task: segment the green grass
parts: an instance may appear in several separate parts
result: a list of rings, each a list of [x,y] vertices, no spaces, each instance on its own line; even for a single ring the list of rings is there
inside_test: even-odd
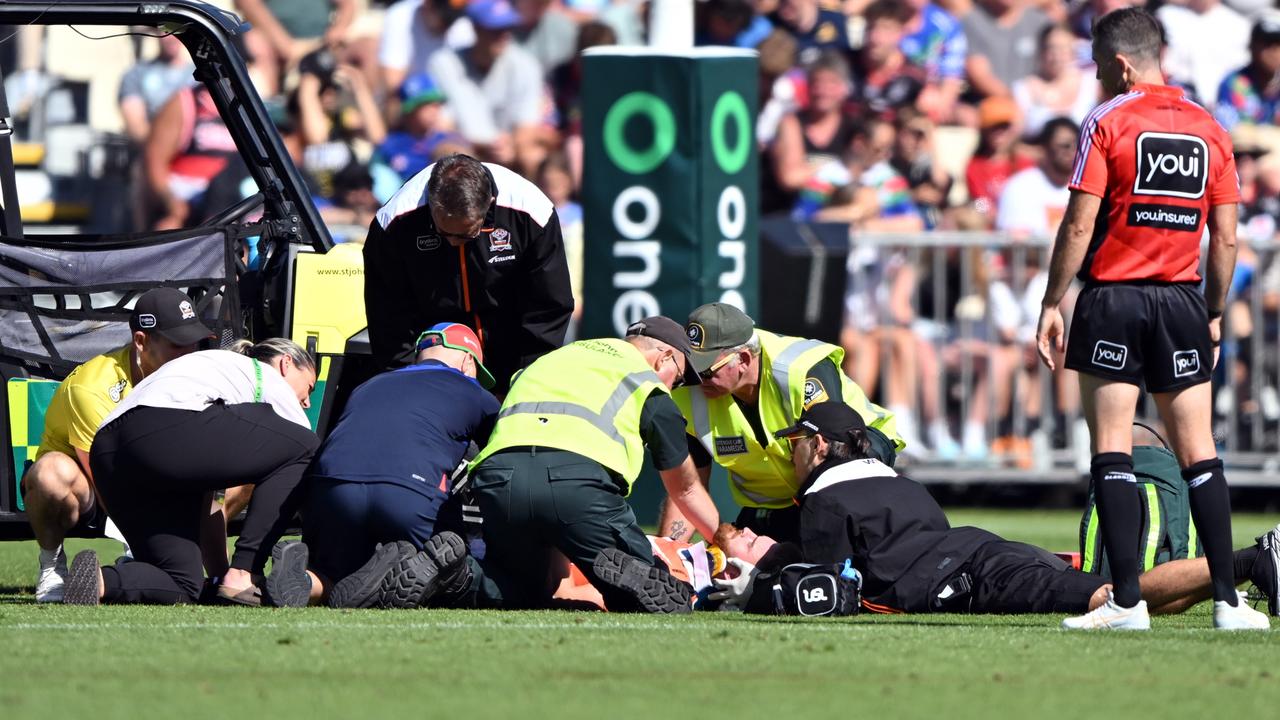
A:
[[[677,618],[558,612],[359,611],[123,607],[81,608],[30,605],[35,550],[30,543],[0,543],[0,706],[5,717],[164,718],[491,717],[611,718],[689,716],[737,718],[1073,718],[1104,713],[1113,717],[1274,717],[1280,702],[1279,642],[1264,633],[1230,635],[1212,632],[1206,604],[1180,617],[1158,618],[1151,634],[1066,634],[1056,628],[1059,616],[985,617],[947,616],[860,616],[849,620],[819,621],[709,613]],[[1077,513],[955,511],[954,524],[974,524],[1058,550],[1073,548]],[[1243,544],[1280,517],[1237,516],[1237,541]],[[93,545],[110,556],[119,546],[108,541],[69,541],[70,552]]]

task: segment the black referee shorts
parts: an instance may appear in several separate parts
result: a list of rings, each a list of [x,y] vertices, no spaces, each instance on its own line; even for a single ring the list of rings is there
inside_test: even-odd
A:
[[[1109,581],[1103,577],[1075,570],[1059,557],[1041,548],[1024,543],[1002,541],[983,544],[966,564],[973,585],[970,612],[984,614],[1059,613],[1082,613],[1087,611],[1090,599],[1097,590]]]
[[[1207,382],[1211,376],[1213,355],[1204,296],[1190,284],[1116,284],[1089,285],[1081,293],[1077,302],[1066,351],[1065,367],[1087,374],[1136,385],[1154,393],[1169,392]]]

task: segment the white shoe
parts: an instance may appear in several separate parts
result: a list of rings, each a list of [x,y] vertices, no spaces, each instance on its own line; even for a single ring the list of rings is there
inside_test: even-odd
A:
[[[65,581],[68,574],[68,569],[65,555],[60,547],[54,559],[48,563],[42,560],[35,591],[35,602],[40,603],[61,603],[63,599]]]
[[[1063,629],[1080,630],[1095,630],[1099,629],[1120,630],[1150,630],[1150,619],[1146,601],[1141,601],[1133,608],[1125,608],[1115,603],[1114,597],[1109,594],[1107,601],[1096,609],[1081,616],[1064,619],[1062,625]]]
[[[1222,630],[1269,630],[1269,620],[1266,615],[1250,607],[1242,602],[1233,606],[1224,601],[1214,601],[1214,628]]]

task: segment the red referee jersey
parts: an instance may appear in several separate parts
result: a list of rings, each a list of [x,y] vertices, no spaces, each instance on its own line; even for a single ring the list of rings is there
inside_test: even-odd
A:
[[[1201,238],[1210,207],[1239,202],[1240,193],[1230,137],[1206,110],[1186,98],[1181,88],[1141,84],[1094,109],[1083,123],[1070,188],[1103,198],[1088,255],[1080,274],[1082,280],[1104,282],[1145,280],[1163,282],[1198,282]]]

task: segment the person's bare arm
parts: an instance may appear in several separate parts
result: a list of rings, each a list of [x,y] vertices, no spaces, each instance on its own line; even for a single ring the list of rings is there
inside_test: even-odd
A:
[[[681,465],[661,473],[662,479],[668,493],[659,516],[659,535],[680,541],[691,541],[694,531],[700,532],[704,537],[710,540],[719,524],[718,512],[707,490],[711,467],[698,468],[690,456]]]
[[[1216,344],[1221,338],[1221,313],[1225,311],[1227,296],[1235,268],[1237,252],[1236,236],[1238,213],[1237,204],[1217,204],[1210,209],[1207,221],[1209,242],[1204,291],[1206,306],[1211,315],[1218,314],[1210,320],[1210,337]]]
[[[330,25],[324,35],[325,44],[331,47],[336,47],[345,41],[356,16],[357,7],[355,0],[333,0],[333,13]]]
[[[235,0],[234,5],[236,10],[253,28],[261,33],[280,57],[287,60],[293,59],[296,52],[294,38],[289,34],[262,0]]]
[[[150,131],[150,125],[147,114],[145,101],[141,97],[135,96],[130,96],[121,100],[120,109],[126,135],[134,142],[140,144],[145,142]]]
[[[357,110],[360,116],[365,139],[377,146],[385,140],[387,130],[381,110],[364,75],[358,68],[344,64],[338,66],[334,73],[336,77],[347,83],[352,92]]]
[[[1094,231],[1096,220],[1102,201],[1100,197],[1073,189],[1064,218],[1060,224],[1051,255],[1048,280],[1042,304],[1042,310],[1037,333],[1037,345],[1041,359],[1050,370],[1055,370],[1053,355],[1063,350],[1064,326],[1059,306],[1071,284],[1072,279],[1081,267]]]
[[[163,226],[180,227],[186,216],[186,204],[171,194],[169,184],[171,163],[180,150],[184,120],[183,97],[186,91],[182,91],[175,94],[159,111],[153,121],[143,149],[145,173],[149,190],[166,210],[166,216],[159,222]]]
[[[770,151],[773,156],[776,180],[781,188],[788,191],[795,191],[804,185],[811,175],[811,171],[805,159],[802,129],[798,118],[794,115],[787,115],[780,122],[774,144]]]
[[[976,54],[969,56],[966,60],[965,66],[970,85],[979,93],[984,96],[1010,96],[1011,92],[1008,86],[996,76],[990,61],[986,56]]]
[[[321,79],[311,73],[303,73],[300,78],[297,92],[299,112],[299,123],[304,143],[308,146],[320,144],[328,141],[332,130],[332,122],[325,111],[320,97],[321,91]]]

